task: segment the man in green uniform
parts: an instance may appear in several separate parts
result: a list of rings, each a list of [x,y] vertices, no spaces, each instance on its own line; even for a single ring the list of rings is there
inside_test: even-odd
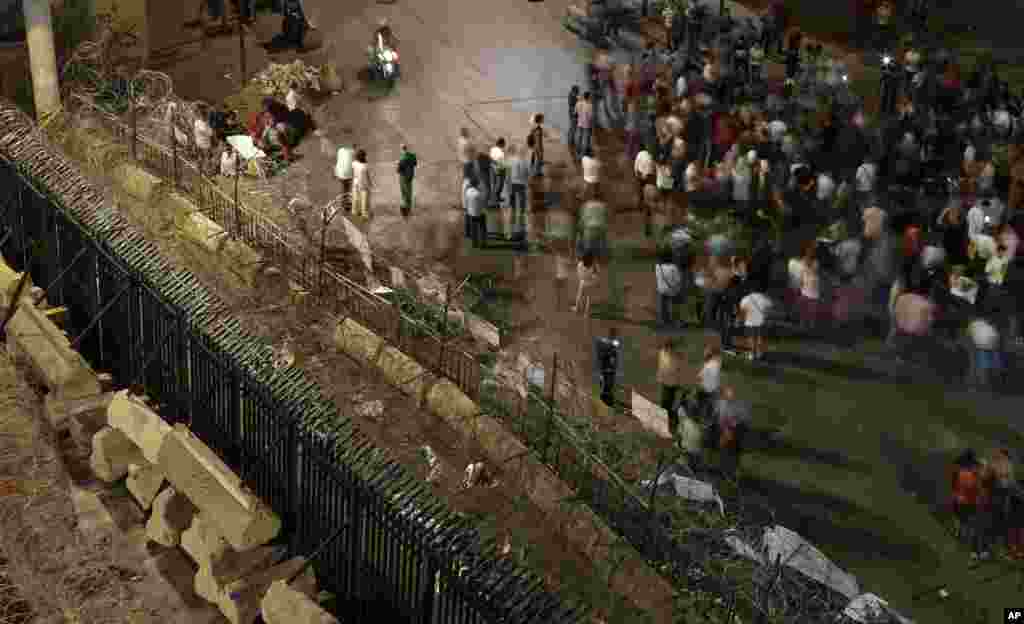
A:
[[[401,196],[401,212],[402,216],[406,217],[410,216],[413,200],[413,183],[417,161],[416,155],[409,150],[407,145],[403,144],[401,147],[401,155],[397,166],[397,170],[399,177]]]

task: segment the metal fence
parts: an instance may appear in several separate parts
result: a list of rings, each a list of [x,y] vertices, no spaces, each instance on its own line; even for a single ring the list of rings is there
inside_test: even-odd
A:
[[[352,317],[378,332],[392,343],[413,355],[431,354],[420,361],[441,377],[449,379],[471,398],[477,398],[480,384],[480,369],[475,355],[459,347],[416,320],[403,315],[385,300],[331,269],[328,262],[322,267],[319,256],[299,249],[289,241],[286,233],[272,221],[247,206],[236,196],[230,197],[190,159],[190,149],[173,144],[169,147],[139,133],[135,123],[126,123],[80,96],[72,96],[70,104],[76,110],[86,109],[92,118],[119,141],[126,144],[137,162],[154,173],[172,182],[174,188],[189,195],[201,213],[221,226],[227,234],[257,249],[266,261],[278,267],[295,283],[312,294],[320,305]]]
[[[282,517],[289,554],[309,556],[323,588],[336,595],[331,609],[345,622],[373,621],[422,624],[576,623],[584,613],[541,590],[542,582],[505,559],[494,558],[495,544],[483,543],[471,525],[443,507],[428,488],[371,444],[297,368],[274,368],[270,346],[246,334],[227,308],[188,272],[174,269],[161,258],[158,249],[130,226],[77,171],[12,104],[0,101],[0,228],[0,251],[15,270],[28,270],[51,303],[68,308],[67,327],[73,343],[98,369],[111,371],[120,386],[142,386],[169,421],[185,423],[239,473],[244,482]]]

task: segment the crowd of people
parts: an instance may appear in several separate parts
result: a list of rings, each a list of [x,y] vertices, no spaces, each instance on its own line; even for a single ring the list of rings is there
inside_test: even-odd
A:
[[[672,434],[694,455],[706,447],[718,448],[735,468],[750,415],[722,377],[723,353],[761,361],[767,352],[765,329],[774,322],[789,321],[806,334],[851,347],[872,334],[884,339],[895,358],[944,363],[971,388],[996,390],[1009,379],[1009,354],[1021,345],[1020,320],[1024,265],[1018,252],[1024,219],[1024,133],[1018,133],[1024,102],[1000,77],[995,63],[982,64],[964,77],[955,54],[946,50],[885,49],[880,111],[873,112],[848,89],[847,67],[794,31],[784,38],[788,17],[777,1],[762,21],[701,20],[666,18],[667,55],[650,43],[640,65],[614,64],[599,52],[586,87],[572,86],[568,96],[568,143],[581,163],[585,201],[602,201],[600,159],[615,160],[621,144],[635,180],[635,206],[608,205],[612,213],[638,208],[644,211],[647,234],[659,242],[655,271],[657,324],[677,329],[680,306],[711,332],[697,374],[681,364],[680,339],[667,337],[658,352],[657,378]],[[978,472],[976,492],[953,479],[955,508],[980,557],[994,535],[1006,540],[1011,555],[1020,556],[1020,489],[1007,469],[1013,452],[1003,448],[984,471],[972,455],[957,465]],[[579,293],[588,295],[605,245],[579,249]],[[786,82],[770,83],[761,72],[765,50],[778,46],[785,58]],[[738,226],[730,232],[702,238],[693,233],[723,214]],[[893,46],[888,4],[871,45]]]

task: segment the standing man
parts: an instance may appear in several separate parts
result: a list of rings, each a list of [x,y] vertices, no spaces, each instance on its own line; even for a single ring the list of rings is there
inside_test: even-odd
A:
[[[304,49],[304,40],[306,35],[307,23],[306,17],[301,0],[284,0],[283,7],[283,32],[285,43],[301,51]]]
[[[368,164],[366,150],[358,149],[353,165],[353,180],[354,208],[356,215],[367,220],[372,218],[371,192],[376,187]]]
[[[401,155],[397,165],[397,170],[399,177],[401,196],[401,213],[403,217],[409,217],[411,212],[413,201],[413,183],[417,161],[416,155],[409,150],[407,144],[401,145]]]
[[[530,170],[529,165],[519,154],[515,145],[508,145],[506,160],[506,166],[508,178],[508,190],[510,214],[510,227],[513,238],[525,232],[525,227],[521,228],[516,227],[525,220],[526,198]]]
[[[578,114],[576,110],[576,105],[578,104],[580,89],[578,85],[573,85],[570,90],[568,97],[569,124],[568,145],[571,151],[575,152],[576,148],[576,142],[578,127]]]
[[[578,140],[576,146],[576,153],[581,155],[591,148],[593,125],[594,110],[591,98],[591,92],[584,92],[582,101],[577,102],[575,109],[579,134]]]
[[[615,387],[618,375],[621,345],[616,327],[611,327],[607,338],[598,338],[597,345],[597,361],[601,390],[600,397],[603,403],[609,406],[613,406],[615,401]]]
[[[492,195],[491,200],[491,207],[500,208],[501,204],[501,199],[506,176],[505,159],[505,152],[506,142],[504,138],[498,138],[495,145],[491,148],[490,153],[492,179],[491,188]]]
[[[544,153],[544,136],[543,131],[544,115],[540,113],[535,113],[532,118],[533,127],[531,129],[529,136],[533,137],[535,149],[534,150],[534,162],[531,163],[536,177],[543,177]]]
[[[351,213],[353,201],[352,199],[353,179],[353,165],[354,157],[357,146],[342,146],[337,151],[335,171],[335,177],[340,181],[342,194],[346,199],[342,202],[346,212]]]

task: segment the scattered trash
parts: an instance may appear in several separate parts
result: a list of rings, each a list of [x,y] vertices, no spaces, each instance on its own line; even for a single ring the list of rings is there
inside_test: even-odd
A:
[[[945,588],[943,588],[938,591],[940,598],[944,599],[948,598],[950,594],[949,593]]]
[[[843,615],[855,622],[866,624],[871,624],[881,622],[891,622],[895,624],[912,624],[912,621],[907,619],[896,613],[889,607],[887,601],[873,594],[867,593],[856,596],[843,611]]]
[[[838,567],[814,546],[798,534],[784,527],[777,525],[765,530],[763,541],[765,555],[768,561],[780,561],[802,573],[809,578],[829,587],[850,599],[860,595],[859,585],[856,578]]]
[[[659,476],[656,486],[659,490],[669,485],[679,497],[700,502],[715,502],[719,508],[720,512],[724,515],[724,503],[719,495],[712,486],[708,483],[677,474],[677,472],[671,468]],[[645,480],[640,482],[641,487],[650,488],[652,480]]]
[[[289,64],[282,64],[272,63],[253,78],[253,82],[257,84],[264,95],[283,95],[288,91],[292,83],[297,83],[300,90],[320,91],[321,68],[308,65],[301,60],[296,60]]]
[[[383,417],[384,410],[384,406],[381,400],[371,400],[362,402],[355,405],[354,411],[358,416],[378,421]]]
[[[484,471],[484,466],[483,462],[478,462],[467,465],[465,471],[462,486],[464,489],[468,489],[476,485],[483,475]]]
[[[424,445],[420,449],[428,466],[428,475],[426,479],[428,483],[437,483],[440,479],[442,474],[442,470],[440,462],[433,449],[428,445]]]

